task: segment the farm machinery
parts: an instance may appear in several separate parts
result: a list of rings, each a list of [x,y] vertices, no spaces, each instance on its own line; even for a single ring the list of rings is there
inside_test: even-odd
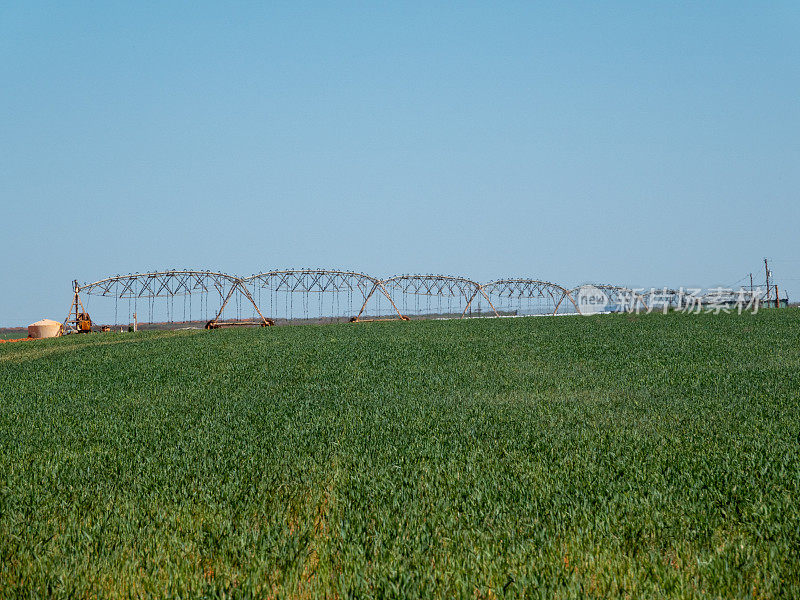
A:
[[[74,291],[73,301],[63,327],[65,333],[91,333],[93,324],[89,314],[84,308],[80,299],[79,292],[79,287],[77,281],[73,281]]]

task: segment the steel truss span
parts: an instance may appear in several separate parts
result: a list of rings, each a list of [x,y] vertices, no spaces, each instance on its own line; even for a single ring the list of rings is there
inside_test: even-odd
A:
[[[233,301],[237,310],[237,322],[241,322],[242,304],[250,306],[254,314],[254,321],[261,325],[272,324],[270,319],[264,317],[241,278],[215,271],[170,270],[154,272],[118,275],[87,284],[76,286],[76,293],[86,296],[96,296],[114,299],[114,324],[119,325],[121,317],[128,315],[122,322],[163,323],[206,321],[207,326],[214,327],[223,319],[225,309]],[[177,308],[174,301],[177,297],[179,301]],[[196,297],[198,302],[191,302]]]
[[[479,283],[462,277],[443,275],[407,275],[396,276],[383,280],[383,285],[403,314],[407,316],[412,315],[419,317],[437,316],[441,318],[460,318],[471,315],[473,307],[477,308],[479,303],[475,298],[484,299],[488,303],[487,312],[497,317],[497,313]],[[482,312],[479,308],[477,312]]]
[[[405,274],[382,279],[357,271],[330,269],[305,268],[266,271],[246,277],[208,270],[168,270],[112,276],[90,283],[75,286],[74,292],[82,296],[96,323],[109,324],[149,323],[154,325],[203,324],[209,328],[237,325],[272,325],[276,323],[405,320],[412,318],[450,318],[572,314],[581,313],[577,297],[578,288],[570,290],[552,282],[526,278],[499,279],[484,284],[459,276],[428,274]],[[643,296],[627,288],[609,285],[595,285],[608,296],[609,304],[619,310],[648,309]],[[95,306],[88,306],[94,297]]]
[[[381,280],[360,272],[322,269],[303,269],[299,270],[276,270],[253,275],[243,280],[244,285],[250,288],[253,296],[259,298],[258,303],[266,310],[269,302],[269,314],[289,322],[297,320],[312,321],[335,321],[344,320],[357,321],[399,319],[405,318],[397,308]]]
[[[481,287],[489,297],[494,299],[494,305],[500,314],[527,315],[562,314],[579,313],[580,311],[571,293],[561,286],[550,282],[532,279],[518,278],[496,280]]]

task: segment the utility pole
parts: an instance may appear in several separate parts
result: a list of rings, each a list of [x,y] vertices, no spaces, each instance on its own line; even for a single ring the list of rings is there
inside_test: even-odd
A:
[[[768,301],[771,295],[770,290],[770,271],[768,265],[768,259],[764,258],[766,278],[766,295],[765,300]]]
[[[753,276],[752,272],[749,274],[750,278],[750,283],[751,297],[752,297],[754,289],[753,282]]]

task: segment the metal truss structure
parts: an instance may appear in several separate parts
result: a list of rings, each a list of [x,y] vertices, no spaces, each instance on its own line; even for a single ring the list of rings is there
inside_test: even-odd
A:
[[[461,317],[467,314],[476,297],[481,296],[485,298],[495,316],[498,315],[489,297],[479,283],[462,277],[442,275],[400,275],[383,280],[383,286],[396,302],[398,297],[402,297],[404,301],[405,312],[409,312],[407,298],[410,294],[415,300],[413,311],[417,314],[430,314],[434,309],[428,301],[424,302],[425,306],[421,310],[419,297],[443,299],[448,299],[448,304],[445,308],[442,302],[437,302],[435,309],[437,315],[451,315],[458,312]],[[453,300],[457,300],[456,305],[458,310],[453,310]]]
[[[354,313],[354,296],[360,308],[357,313],[350,317],[351,321],[377,320],[383,318],[379,313],[373,319],[363,318],[369,301],[376,292],[386,299],[397,316],[391,318],[404,319],[404,315],[400,313],[381,280],[359,272],[321,269],[302,269],[300,270],[276,270],[253,275],[242,280],[244,285],[268,290],[273,295],[284,294],[291,298],[291,294],[302,294],[305,301],[303,305],[304,317],[308,320],[308,295],[314,294],[320,297],[328,293],[332,298],[331,313],[341,312],[340,295],[346,295],[346,309]],[[274,301],[271,294],[270,301]],[[322,305],[321,298],[318,305]]]
[[[558,314],[566,299],[578,314],[579,308],[570,292],[561,286],[553,283],[534,279],[513,278],[511,279],[501,279],[482,285],[481,289],[490,297],[496,296],[504,300],[517,301],[521,307],[523,301],[542,301],[540,306],[548,308],[552,307],[552,315]]]
[[[122,298],[134,297],[143,298],[170,297],[191,294],[200,291],[207,292],[213,289],[217,291],[222,298],[227,297],[228,290],[240,283],[238,278],[219,272],[205,271],[172,270],[165,271],[112,276],[95,282],[78,286],[81,293]]]
[[[74,296],[114,298],[113,323],[119,323],[120,303],[128,322],[136,322],[137,312],[141,322],[166,323],[205,321],[208,328],[233,325],[274,325],[277,319],[287,322],[363,321],[409,319],[409,314],[418,317],[463,318],[467,316],[497,316],[582,313],[577,293],[580,288],[570,290],[552,282],[526,278],[499,279],[483,284],[460,276],[407,274],[380,279],[358,271],[304,268],[266,271],[246,277],[205,270],[169,270],[114,276],[74,287]],[[644,296],[628,288],[610,285],[594,285],[606,295],[612,311],[636,312],[650,309]],[[677,293],[671,290],[662,301],[673,307],[678,303]],[[224,310],[235,306],[236,318],[225,317]],[[247,311],[252,309],[252,320],[242,319],[242,307]],[[101,317],[111,323],[111,314]]]
[[[129,314],[132,303],[134,319],[141,306],[146,310],[151,322],[158,298],[164,299],[165,313],[171,322],[175,320],[175,312],[174,301],[176,297],[190,298],[198,295],[200,299],[200,312],[207,315],[210,301],[209,296],[219,299],[219,307],[207,325],[213,327],[217,325],[226,306],[237,293],[250,302],[260,318],[259,324],[266,325],[273,324],[270,319],[265,318],[241,278],[219,272],[186,270],[171,270],[154,272],[112,276],[92,283],[75,286],[75,294],[115,298],[115,324],[117,320],[119,300],[127,301]]]

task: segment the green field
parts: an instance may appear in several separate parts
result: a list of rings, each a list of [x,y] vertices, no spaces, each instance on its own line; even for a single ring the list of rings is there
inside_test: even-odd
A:
[[[800,311],[789,309],[750,315],[640,315],[378,323],[235,330],[103,334],[0,345],[0,596],[119,597],[434,597],[451,598],[616,596],[637,597],[800,597]]]
[[[22,329],[18,330],[0,330],[0,340],[16,339],[23,338],[27,337],[28,333],[26,329]]]

